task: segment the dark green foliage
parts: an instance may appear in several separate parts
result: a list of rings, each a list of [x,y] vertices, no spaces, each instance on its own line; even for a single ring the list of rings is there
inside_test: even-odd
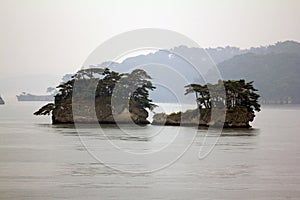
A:
[[[122,79],[118,82],[116,90],[114,93],[116,95],[120,102],[126,104],[127,100],[131,103],[129,104],[133,103],[139,108],[147,108],[151,110],[157,105],[152,104],[152,100],[149,99],[149,90],[154,90],[155,88],[152,84],[150,80],[151,78],[145,71],[140,69],[135,69],[137,70],[134,70],[130,73],[123,74],[121,75]]]
[[[186,86],[186,94],[195,93],[198,106],[200,109],[204,108],[208,109],[215,108],[222,108],[226,106],[227,109],[236,109],[245,108],[249,111],[253,112],[256,111],[260,111],[260,105],[258,102],[259,95],[256,93],[257,91],[253,86],[253,82],[245,82],[245,80],[234,81],[230,80],[228,81],[220,81],[216,84],[205,84],[207,85],[191,84]]]
[[[56,106],[52,103],[50,103],[44,106],[34,113],[34,115],[50,115],[53,110],[55,107]]]
[[[77,101],[78,100],[82,100],[82,101],[94,99],[103,99],[110,104],[110,99],[114,96],[118,100],[118,104],[125,103],[123,104],[129,103],[129,106],[133,104],[136,108],[144,109],[149,108],[151,111],[155,106],[149,98],[149,91],[155,89],[150,80],[151,78],[146,72],[140,69],[136,69],[130,73],[121,74],[117,72],[111,71],[107,68],[105,69],[97,68],[81,69],[72,77],[72,79],[64,83],[62,83],[57,87],[59,90],[55,97],[55,104],[49,104],[43,107],[38,111],[33,114],[38,115],[43,115],[50,114],[56,106],[66,102],[71,102],[74,94]]]

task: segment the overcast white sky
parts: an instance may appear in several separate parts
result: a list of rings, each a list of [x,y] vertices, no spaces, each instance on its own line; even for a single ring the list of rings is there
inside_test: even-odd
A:
[[[194,40],[203,47],[211,47],[231,45],[244,48],[263,45],[272,44],[278,41],[291,40],[300,41],[300,28],[299,24],[300,14],[300,1],[296,0],[167,0],[152,0],[148,1],[136,0],[103,1],[99,0],[0,0],[0,84],[1,82],[0,93],[4,91],[3,81],[15,77],[31,75],[49,74],[48,78],[59,77],[68,72],[75,72],[83,63],[86,58],[99,44],[113,36],[129,30],[141,28],[160,28],[173,30],[183,34]]]

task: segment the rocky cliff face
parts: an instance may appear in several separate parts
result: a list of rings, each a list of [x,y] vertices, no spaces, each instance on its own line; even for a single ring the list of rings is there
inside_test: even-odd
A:
[[[95,123],[106,124],[125,123],[132,123],[132,121],[137,124],[147,124],[151,123],[147,120],[148,112],[144,109],[138,108],[133,102],[129,108],[130,109],[122,108],[112,109],[110,99],[100,98],[96,98],[95,102],[79,101],[72,104],[72,99],[65,100],[64,102],[56,102],[52,114],[52,120],[53,124],[74,123],[74,122],[79,123]],[[73,112],[72,105],[75,109],[76,115],[75,113],[73,117]],[[112,114],[112,110],[115,112]],[[115,111],[114,110],[118,110],[118,112]],[[94,116],[96,112],[96,117]]]
[[[207,109],[203,109],[199,110],[200,109],[190,110],[183,112],[173,113],[168,115],[163,113],[159,113],[154,115],[152,125],[170,125],[177,126],[181,125],[186,126],[224,126],[225,128],[230,127],[235,128],[233,127],[240,128],[247,128],[251,127],[249,123],[254,120],[254,113],[250,112],[246,109],[241,108],[241,109],[228,110],[225,112],[222,110],[215,110],[216,115],[213,120],[211,117],[211,110]],[[225,123],[223,120],[225,117]]]

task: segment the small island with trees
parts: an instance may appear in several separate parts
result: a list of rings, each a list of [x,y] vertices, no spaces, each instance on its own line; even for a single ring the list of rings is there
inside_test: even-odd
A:
[[[148,117],[148,113],[146,109],[152,110],[155,106],[149,98],[149,91],[155,88],[150,81],[151,77],[144,71],[140,69],[133,70],[131,73],[119,73],[108,69],[96,68],[89,68],[78,71],[69,81],[62,83],[58,86],[59,92],[55,96],[54,103],[49,103],[33,114],[38,115],[48,115],[52,113],[52,120],[53,124],[72,123],[76,122],[81,123],[93,123],[97,122],[101,124],[112,124],[116,123],[116,117],[118,123],[128,123],[133,122],[137,124],[149,124]],[[118,98],[118,104],[112,105],[112,98]],[[72,108],[76,108],[78,115],[73,116]],[[76,95],[76,102],[72,102],[74,95]],[[93,116],[93,109],[96,113],[97,119]],[[92,88],[96,85],[95,90]],[[117,89],[119,91],[112,92]],[[90,106],[94,104],[94,108]],[[112,95],[119,95],[116,97]]]
[[[260,105],[258,101],[259,96],[256,92],[258,91],[253,87],[253,82],[245,82],[245,80],[233,81],[234,80],[222,81],[221,80],[216,84],[208,84],[204,85],[196,84],[191,84],[186,86],[186,94],[195,93],[197,105],[197,109],[192,110],[188,110],[185,112],[172,113],[168,115],[164,113],[159,113],[154,115],[152,124],[159,125],[163,124],[177,126],[181,125],[214,126],[219,126],[235,128],[235,127],[242,128],[247,128],[251,127],[249,123],[254,120],[255,115],[255,111],[260,111]],[[214,119],[212,119],[212,109],[214,109],[215,115]],[[211,93],[215,93],[212,96]]]
[[[55,96],[54,103],[50,103],[44,106],[34,113],[36,115],[48,115],[52,114],[52,120],[53,124],[58,124],[79,122],[80,123],[94,123],[107,124],[122,123],[149,124],[148,117],[148,111],[153,110],[156,106],[149,97],[149,92],[155,89],[151,81],[151,77],[143,70],[139,69],[135,69],[130,73],[119,73],[106,68],[89,68],[80,70],[69,81],[62,83],[57,87],[59,91]],[[156,113],[153,117],[152,125],[171,125],[176,126],[180,125],[215,126],[247,128],[251,127],[249,123],[254,120],[255,115],[255,111],[260,111],[260,105],[258,101],[259,96],[256,89],[253,86],[253,82],[247,82],[243,80],[234,81],[236,80],[220,81],[218,83],[202,85],[198,84],[192,84],[185,86],[186,90],[186,94],[194,93],[196,98],[197,108],[193,110],[168,114],[162,113]],[[216,117],[212,119],[212,109],[216,113]],[[76,108],[77,112],[76,116],[73,116],[73,109]],[[118,103],[112,104],[113,99],[117,99]],[[93,109],[96,114],[96,120],[93,116]],[[76,101],[73,101],[75,95]]]

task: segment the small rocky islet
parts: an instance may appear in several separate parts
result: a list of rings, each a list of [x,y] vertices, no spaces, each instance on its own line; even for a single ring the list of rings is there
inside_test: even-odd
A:
[[[96,123],[107,124],[124,123],[131,123],[132,121],[137,124],[149,124],[148,117],[148,112],[146,109],[152,110],[155,106],[149,98],[149,91],[155,89],[150,80],[151,78],[145,71],[138,69],[134,70],[130,73],[120,73],[108,70],[109,69],[93,68],[79,70],[73,77],[73,78],[65,83],[61,83],[58,87],[59,93],[55,95],[54,103],[49,103],[33,114],[38,115],[47,115],[52,114],[52,124],[65,124],[77,122],[80,123]],[[118,101],[112,106],[112,99],[117,99]],[[73,116],[75,108],[77,114]]]
[[[0,97],[0,105],[4,105],[5,103],[1,96]]]
[[[153,110],[156,106],[149,97],[149,92],[155,89],[151,82],[151,78],[144,70],[138,69],[134,70],[130,73],[118,73],[109,69],[95,68],[79,70],[69,81],[62,83],[58,86],[59,92],[55,96],[54,103],[50,103],[44,106],[34,113],[36,115],[52,115],[52,124],[88,123],[112,124],[119,123],[132,123],[132,121],[136,124],[151,124],[147,119],[149,115],[147,110]],[[156,113],[153,117],[152,125],[189,126],[219,126],[235,128],[250,128],[250,122],[254,120],[255,115],[255,111],[260,111],[260,106],[258,102],[259,95],[253,86],[253,82],[246,82],[243,80],[234,81],[230,80],[228,81],[220,81],[215,84],[208,84],[204,85],[196,84],[191,84],[186,86],[186,94],[194,93],[197,104],[197,109],[168,114],[162,113]],[[113,99],[117,99],[117,102],[112,103]]]
[[[196,84],[191,84],[186,86],[186,94],[194,93],[197,104],[197,109],[174,113],[169,114],[161,113],[154,115],[152,124],[157,125],[161,125],[163,124],[176,126],[183,125],[190,126],[188,125],[199,126],[209,126],[237,128],[247,128],[251,127],[250,124],[254,119],[255,115],[255,111],[260,112],[260,105],[258,102],[259,94],[258,96],[257,91],[253,86],[253,82],[245,82],[245,80],[239,80],[237,81],[229,80],[227,81],[220,81],[215,84],[208,84],[204,85]]]

